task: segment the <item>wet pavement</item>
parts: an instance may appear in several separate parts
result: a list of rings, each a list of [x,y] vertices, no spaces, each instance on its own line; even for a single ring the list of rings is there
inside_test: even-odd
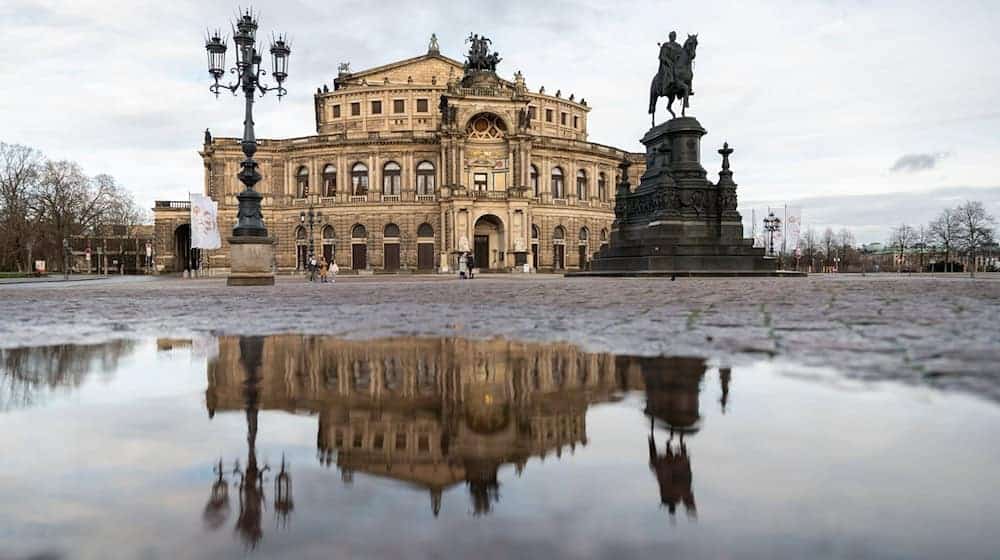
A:
[[[695,357],[644,357],[582,350],[574,345],[444,337],[361,340],[289,334],[285,335],[123,339],[88,345],[49,345],[0,350],[0,558],[11,558],[546,558],[994,558],[1000,539],[997,534],[1000,406],[989,400],[925,386],[852,380],[830,367],[808,367],[753,354],[734,366]],[[377,284],[344,284],[351,289],[377,288]],[[217,288],[183,286],[197,293]],[[182,289],[165,283],[151,290]]]
[[[94,282],[0,287],[0,348],[40,343],[91,342],[127,337],[297,332],[334,335],[357,339],[403,335],[493,337],[542,342],[567,341],[593,351],[648,355],[697,355],[729,363],[745,363],[765,358],[809,366],[834,368],[840,375],[863,380],[891,380],[963,391],[994,400],[1000,399],[1000,275],[985,275],[973,280],[966,276],[816,275],[807,278],[695,279],[606,279],[503,275],[464,281],[438,276],[342,278],[335,284],[312,284],[283,277],[274,288],[227,288],[222,279],[115,278]]]

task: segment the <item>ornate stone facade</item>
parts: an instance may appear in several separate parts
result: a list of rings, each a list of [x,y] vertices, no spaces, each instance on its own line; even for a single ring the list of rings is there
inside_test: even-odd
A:
[[[452,271],[462,251],[475,255],[477,268],[496,270],[524,270],[524,265],[541,270],[580,269],[610,236],[619,162],[626,157],[634,162],[631,180],[636,183],[644,168],[643,155],[587,141],[587,116],[590,110],[585,99],[529,91],[520,72],[510,82],[487,70],[474,71],[432,48],[424,55],[359,72],[342,65],[332,89],[325,85],[314,93],[316,136],[261,141],[256,155],[263,178],[256,188],[263,194],[263,214],[270,233],[277,237],[275,268],[284,272],[301,269],[309,249],[309,226],[300,222],[300,214],[311,207],[323,214],[311,233],[316,255],[335,259],[342,270],[407,271]],[[207,132],[201,153],[205,170],[205,193],[219,202],[220,228],[224,231],[235,222],[238,166],[243,154],[235,138],[212,138]],[[182,268],[188,210],[183,202],[158,201],[155,208],[158,269],[174,272]],[[230,249],[226,245],[201,257],[203,269],[228,270]]]

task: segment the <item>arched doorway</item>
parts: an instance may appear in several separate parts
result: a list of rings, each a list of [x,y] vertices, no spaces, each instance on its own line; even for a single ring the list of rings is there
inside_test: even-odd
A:
[[[306,229],[302,226],[298,226],[295,231],[296,245],[296,270],[304,270],[307,268],[308,258],[308,237]]]
[[[389,223],[384,227],[383,238],[383,270],[387,272],[398,272],[400,269],[400,258],[401,254],[400,247],[400,228],[395,223]]]
[[[531,239],[532,261],[533,269],[537,271],[539,263],[540,239],[540,230],[538,226],[532,223],[531,230]]]
[[[565,229],[561,226],[556,226],[553,233],[553,270],[561,270],[565,269]]]
[[[417,267],[419,271],[432,271],[434,268],[434,231],[432,226],[428,223],[422,223],[417,230]]]
[[[328,263],[333,262],[335,254],[335,231],[332,225],[325,225],[322,231],[322,251],[324,260]]]
[[[357,224],[351,229],[352,270],[365,270],[367,267],[367,230],[362,224]]]
[[[581,227],[579,234],[578,257],[578,263],[579,269],[583,270],[589,268],[589,229],[586,227]]]
[[[191,228],[190,224],[182,224],[175,229],[174,236],[175,271],[180,272],[187,270],[197,270],[200,259],[200,250],[196,248],[191,248]]]
[[[474,236],[474,253],[475,267],[485,270],[490,269],[502,269],[504,265],[504,230],[502,220],[493,214],[487,214],[480,217],[475,223]]]

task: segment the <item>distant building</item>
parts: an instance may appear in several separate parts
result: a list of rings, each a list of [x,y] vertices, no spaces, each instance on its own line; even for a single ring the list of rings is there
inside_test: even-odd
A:
[[[154,225],[125,226],[121,224],[101,227],[95,234],[70,237],[71,260],[70,265],[71,271],[75,273],[128,274],[142,274],[152,272],[152,264],[155,253]],[[147,250],[151,259],[147,261]]]

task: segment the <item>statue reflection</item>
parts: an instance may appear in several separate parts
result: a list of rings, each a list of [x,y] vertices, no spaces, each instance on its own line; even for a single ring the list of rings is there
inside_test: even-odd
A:
[[[236,374],[242,377],[240,396],[246,416],[248,449],[246,467],[241,469],[238,459],[232,471],[234,486],[238,487],[239,512],[235,526],[236,531],[247,547],[255,548],[264,534],[261,526],[266,497],[264,491],[265,473],[271,469],[268,465],[259,466],[257,458],[256,443],[258,427],[258,413],[260,409],[262,376],[261,372],[264,337],[239,337],[238,342],[238,360],[234,361],[234,365],[238,363]],[[204,522],[209,529],[217,529],[223,525],[229,513],[229,502],[228,487],[221,459],[215,469],[217,479],[213,484],[210,497],[204,511]],[[283,456],[280,470],[275,479],[275,511],[280,525],[287,526],[289,515],[293,508],[290,473]],[[216,409],[210,401],[208,414],[213,417]]]
[[[649,465],[659,484],[661,504],[666,507],[672,518],[681,504],[690,518],[696,518],[697,512],[692,485],[693,477],[690,457],[685,439],[691,437],[699,431],[701,422],[699,400],[700,386],[706,370],[705,361],[699,358],[649,358],[621,357],[618,366],[626,371],[636,372],[641,376],[647,399],[645,412],[651,422],[648,443]],[[663,452],[659,451],[656,441],[656,427],[668,432]]]
[[[246,409],[251,435],[256,433],[256,409],[307,412],[318,416],[317,452],[320,464],[339,470],[344,484],[351,484],[357,473],[407,484],[427,492],[433,515],[440,514],[444,491],[465,486],[472,515],[488,515],[500,500],[499,469],[510,464],[519,476],[532,458],[559,457],[587,444],[585,415],[590,404],[619,399],[623,391],[646,390],[646,413],[654,424],[649,436],[650,466],[659,483],[662,502],[673,514],[680,505],[692,516],[696,513],[687,441],[699,428],[699,388],[706,369],[704,361],[691,359],[631,358],[585,352],[566,344],[527,344],[499,340],[475,341],[460,339],[398,339],[358,342],[318,336],[281,335],[267,337],[260,343],[261,377],[246,385],[240,359],[248,354],[243,338],[220,338],[218,356],[209,362],[206,401],[210,411]],[[285,515],[293,510],[290,480],[284,469],[276,476],[275,509]],[[241,489],[241,516],[253,516],[247,504],[262,503],[253,490]],[[656,446],[656,428],[669,432],[663,453]],[[253,437],[248,439],[253,460]],[[249,467],[243,480],[251,480]]]

